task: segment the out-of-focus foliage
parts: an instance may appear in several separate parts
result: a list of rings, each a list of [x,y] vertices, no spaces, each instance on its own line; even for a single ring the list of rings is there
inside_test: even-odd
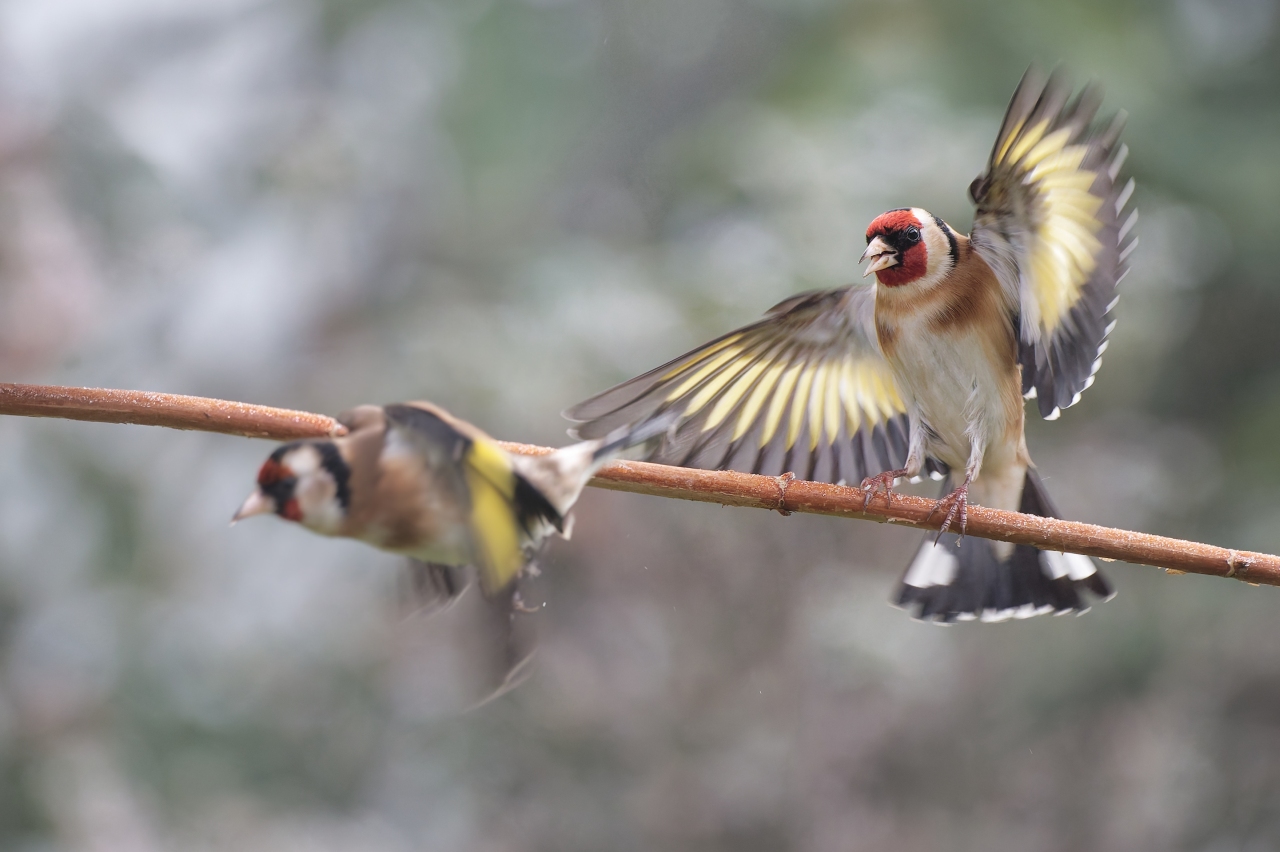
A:
[[[1107,84],[1109,105],[1127,108],[1143,235],[1098,385],[1058,423],[1031,425],[1032,452],[1069,517],[1280,551],[1280,7],[1275,0],[1008,2],[785,0],[205,0],[10,0],[0,3],[0,361],[5,379],[161,389],[335,412],[353,404],[429,397],[502,437],[562,443],[560,408],[746,320],[793,292],[853,280],[864,225],[883,208],[920,204],[967,228],[966,186],[981,166],[1006,100],[1027,63],[1060,61]],[[915,623],[885,603],[917,533],[589,491],[573,539],[544,558],[542,650],[530,683],[465,717],[441,709],[455,649],[446,635],[397,613],[393,558],[266,521],[225,528],[268,446],[252,441],[136,428],[7,419],[0,434],[0,847],[29,850],[570,850],[1265,849],[1280,845],[1280,621],[1275,590],[1112,565],[1118,598],[1083,617],[946,629]]]

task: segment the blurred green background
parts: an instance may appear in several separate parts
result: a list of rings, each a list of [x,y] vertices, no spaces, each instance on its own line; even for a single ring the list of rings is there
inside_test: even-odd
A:
[[[1280,8],[1275,0],[1072,2],[768,0],[382,0],[9,0],[0,3],[0,366],[5,380],[166,390],[335,412],[354,404],[429,397],[504,439],[565,443],[561,408],[750,319],[793,292],[855,281],[865,223],[885,208],[920,204],[968,229],[967,183],[981,169],[1006,101],[1029,62],[1059,63],[1107,85],[1109,108],[1127,108],[1142,237],[1098,384],[1058,422],[1029,424],[1031,450],[1067,517],[1280,552],[1280,222]],[[1041,850],[1262,850],[1280,847],[1280,605],[1275,589],[1111,564],[1118,597],[1083,617],[944,629],[914,622],[886,602],[920,534],[881,526],[588,491],[572,542],[556,542],[543,561],[542,653],[527,685],[463,717],[444,700],[466,648],[448,628],[399,616],[393,557],[266,521],[226,527],[270,447],[265,442],[119,426],[0,418],[0,848],[22,850]]]

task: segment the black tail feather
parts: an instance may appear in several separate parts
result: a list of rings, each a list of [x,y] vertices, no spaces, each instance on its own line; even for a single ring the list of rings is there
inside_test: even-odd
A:
[[[1089,607],[1087,592],[1107,600],[1113,593],[1111,586],[1088,557],[1039,550],[1026,545],[1005,546],[1003,559],[992,541],[948,533],[936,538],[930,534],[907,569],[895,599],[895,604],[912,611],[916,618],[945,623],[967,620],[995,621],[1049,613],[1085,612]],[[1019,511],[1045,517],[1058,516],[1035,471],[1027,470]]]

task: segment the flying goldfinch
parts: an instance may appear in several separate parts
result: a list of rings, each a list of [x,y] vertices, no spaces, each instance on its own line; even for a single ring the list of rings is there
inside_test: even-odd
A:
[[[1125,211],[1134,185],[1117,180],[1128,149],[1118,142],[1124,115],[1095,124],[1102,92],[1092,84],[1073,97],[1070,85],[1057,72],[1047,79],[1032,68],[1015,91],[986,168],[968,189],[978,211],[968,237],[922,208],[902,208],[879,215],[866,231],[868,271],[877,284],[794,295],[751,324],[567,410],[579,437],[590,438],[666,416],[679,418],[648,459],[669,464],[777,475],[787,471],[812,480],[856,483],[888,493],[897,478],[955,473],[960,482],[939,504],[944,534],[926,539],[904,576],[895,602],[927,621],[990,620],[1087,610],[1085,591],[1107,599],[1113,592],[1090,558],[964,537],[967,503],[1046,516],[1056,515],[1025,448],[1023,398],[1036,398],[1041,416],[1054,420],[1092,384],[1110,333],[1116,290],[1135,240],[1128,237],[1137,217]]]
[[[653,420],[640,431],[624,430],[606,440],[585,441],[539,457],[508,454],[482,431],[427,402],[360,407],[338,416],[350,432],[340,438],[297,441],[278,447],[259,470],[256,487],[232,520],[272,513],[322,535],[352,538],[410,558],[412,591],[426,604],[449,603],[467,587],[465,566],[473,566],[494,622],[493,636],[498,637],[496,689],[506,689],[522,674],[533,647],[512,631],[510,622],[521,606],[516,585],[542,541],[555,532],[568,537],[572,519],[569,513],[589,479],[599,467],[635,443],[644,442],[667,427]]]

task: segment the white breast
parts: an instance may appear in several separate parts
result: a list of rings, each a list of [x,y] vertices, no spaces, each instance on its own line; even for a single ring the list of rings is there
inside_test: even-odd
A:
[[[954,470],[963,471],[970,457],[971,439],[976,439],[988,455],[995,448],[990,444],[1004,435],[1005,429],[1005,412],[999,377],[981,342],[973,331],[941,336],[926,326],[926,320],[911,318],[898,328],[890,364],[910,406],[916,409],[924,423],[938,436],[925,444],[926,453],[945,462]]]

